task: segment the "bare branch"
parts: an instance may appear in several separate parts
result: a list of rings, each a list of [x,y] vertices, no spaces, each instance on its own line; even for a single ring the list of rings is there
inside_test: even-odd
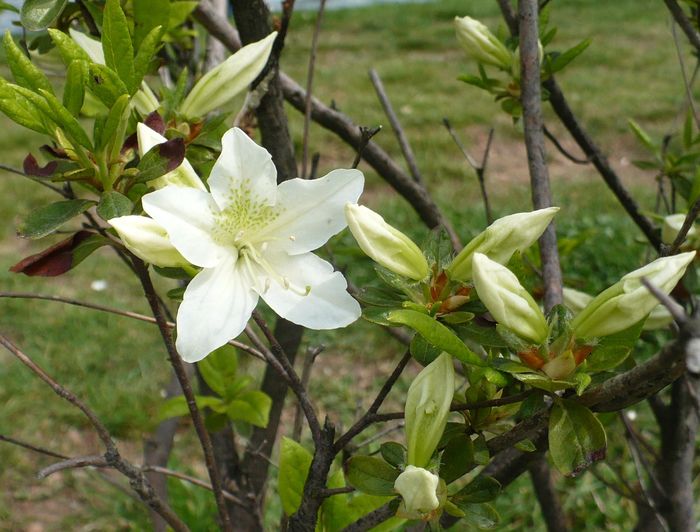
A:
[[[697,111],[692,91],[691,85],[686,72],[685,63],[681,49],[676,29],[676,25],[672,23],[671,26],[672,34],[683,81],[687,101],[692,113],[696,125],[700,130],[700,118]]]
[[[205,481],[178,471],[155,465],[150,465],[142,467],[142,471],[147,472],[154,472],[182,480],[211,491],[213,490],[211,484]],[[223,490],[223,494],[226,499],[243,506],[245,502],[228,491]]]
[[[683,10],[676,0],[663,0],[675,20],[681,28],[685,34],[692,46],[696,48],[696,50],[700,51],[700,33],[695,29],[690,21],[686,16]]]
[[[536,0],[519,0],[520,57],[522,94],[521,99],[523,111],[524,130],[531,184],[533,205],[537,209],[550,207],[552,203],[545,151],[541,105],[541,91],[538,20],[538,4]],[[551,222],[539,239],[544,285],[544,304],[546,312],[563,301],[563,284],[558,252],[555,226]]]
[[[100,468],[109,467],[110,465],[104,456],[100,455],[90,455],[86,456],[81,456],[64,460],[42,469],[37,474],[37,479],[43,479],[55,473],[69,469],[89,467],[98,467]]]
[[[304,358],[301,380],[302,385],[304,389],[308,389],[309,382],[313,365],[318,355],[324,350],[324,346],[319,346],[312,349],[308,349]],[[303,427],[303,410],[300,402],[297,402],[297,407],[295,412],[293,429],[292,434],[292,439],[296,441],[300,441]]]
[[[562,155],[575,164],[584,165],[590,164],[590,158],[578,158],[566,150],[556,137],[556,136],[549,131],[544,125],[543,130],[544,134],[552,143]]]
[[[64,197],[68,197],[65,191],[43,180],[31,175],[26,174],[25,172],[21,170],[2,163],[0,163],[0,169],[19,175],[28,179]]]
[[[375,69],[370,69],[369,73],[370,79],[374,87],[381,104],[396,136],[412,177],[417,183],[422,183],[423,179],[409,141],[392,106],[379,75]]]
[[[687,316],[682,306],[675,301],[672,297],[663,292],[645,278],[641,278],[641,283],[650,291],[669,312],[677,323],[681,324],[687,321]]]
[[[25,442],[11,437],[0,434],[0,440],[41,454],[52,457],[65,460],[70,458],[68,456]]]

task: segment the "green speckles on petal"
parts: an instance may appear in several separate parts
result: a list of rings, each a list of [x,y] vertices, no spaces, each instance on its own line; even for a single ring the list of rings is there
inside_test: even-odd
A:
[[[249,243],[255,234],[261,231],[279,217],[279,208],[267,204],[258,197],[254,197],[250,185],[246,182],[244,187],[231,191],[227,196],[227,208],[214,214],[215,226],[213,234],[214,240],[222,244],[236,245],[241,242]]]

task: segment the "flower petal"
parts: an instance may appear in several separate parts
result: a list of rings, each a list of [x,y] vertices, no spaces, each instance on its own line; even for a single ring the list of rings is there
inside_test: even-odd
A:
[[[222,139],[222,152],[212,169],[208,182],[213,197],[221,210],[233,205],[238,201],[245,200],[254,204],[275,205],[277,196],[276,169],[268,151],[259,146],[239,128],[232,128],[225,133]]]
[[[289,281],[298,290],[286,289],[277,280],[271,279],[267,290],[259,292],[264,301],[280,316],[299,325],[313,329],[332,329],[346,326],[358,319],[361,313],[359,303],[346,292],[347,284],[341,273],[333,271],[332,265],[312,253],[290,256],[283,252],[281,253],[268,253],[265,257],[274,270]],[[303,292],[304,287],[310,287],[310,292],[306,295],[298,293],[300,288]]]
[[[255,238],[262,241],[275,235],[270,244],[283,250],[290,254],[300,254],[316,249],[324,244],[328,239],[342,230],[347,224],[344,213],[345,203],[356,203],[363,189],[364,179],[362,172],[350,169],[337,169],[321,178],[313,180],[293,179],[281,183],[278,188],[278,198],[279,216]]]
[[[206,189],[199,177],[187,159],[184,159],[180,166],[174,170],[156,179],[149,181],[148,185],[156,189],[163,188],[168,185],[192,187],[205,191]],[[143,123],[137,123],[137,132],[139,156],[141,157],[156,145],[166,142],[168,139],[163,136]]]
[[[258,296],[251,288],[251,283],[240,262],[231,257],[223,261],[215,268],[208,268],[199,273],[188,285],[177,314],[177,339],[176,346],[182,358],[188,362],[196,362],[241,333],[258,301]]]
[[[142,201],[144,210],[157,222],[165,228],[173,245],[189,262],[198,266],[209,268],[216,266],[226,255],[235,255],[235,251],[226,248],[216,243],[211,236],[214,225],[214,214],[218,210],[210,194],[193,188],[169,186],[143,196]]]

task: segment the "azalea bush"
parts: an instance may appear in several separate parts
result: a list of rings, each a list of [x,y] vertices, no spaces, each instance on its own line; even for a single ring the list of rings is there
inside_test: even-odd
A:
[[[31,147],[18,174],[52,191],[57,199],[23,215],[18,236],[36,240],[62,235],[38,253],[17,258],[13,273],[54,278],[78,267],[105,246],[138,279],[153,317],[59,297],[48,298],[157,324],[175,384],[163,401],[153,444],[140,463],[126,458],[93,407],[41,368],[10,336],[0,336],[3,347],[88,419],[103,449],[87,456],[68,456],[4,434],[2,439],[57,459],[38,474],[42,478],[76,468],[113,469],[128,481],[129,491],[150,510],[153,528],[185,530],[199,526],[183,515],[163,479],[174,476],[205,491],[217,505],[214,520],[222,530],[262,530],[270,503],[282,505],[281,529],[299,530],[493,529],[501,520],[493,504],[510,482],[529,470],[549,529],[565,530],[571,526],[553,485],[554,473],[574,478],[605,459],[609,433],[621,429],[600,413],[619,413],[637,469],[638,483],[606,481],[635,503],[640,523],[666,530],[692,530],[694,444],[698,426],[698,324],[693,314],[698,236],[694,224],[700,209],[696,146],[700,137],[691,100],[679,143],[656,142],[632,120],[632,129],[653,157],[637,165],[657,172],[658,202],[653,217],[640,208],[576,118],[554,76],[587,50],[589,41],[560,50],[546,10],[533,1],[499,2],[505,23],[497,33],[478,20],[455,12],[455,46],[466,53],[465,91],[482,90],[495,98],[516,128],[523,128],[533,191],[533,207],[492,220],[483,178],[489,148],[480,166],[467,156],[481,183],[489,224],[464,244],[416,175],[410,176],[371,139],[377,133],[316,100],[282,72],[285,44],[294,4],[287,1],[278,20],[261,0],[233,1],[233,24],[225,3],[176,1],[26,0],[18,13],[23,35],[6,32],[3,44],[11,79],[0,79],[0,111],[10,120],[43,136],[45,145]],[[549,104],[601,175],[647,241],[646,260],[597,295],[579,292],[560,267],[555,223],[567,217],[566,206],[553,206],[546,167],[541,106]],[[308,384],[315,354],[294,365],[304,329],[327,330],[356,327],[361,318],[404,344],[394,354],[395,368],[383,376],[351,426],[338,427],[336,412],[321,412]],[[282,98],[305,113],[307,129],[313,120],[337,134],[357,152],[355,163],[318,177],[307,169],[307,134],[299,173]],[[426,242],[418,242],[365,204],[362,159],[403,196],[432,231]],[[168,467],[178,419],[186,419],[198,442],[199,477]],[[333,238],[345,230],[374,267],[371,280],[358,287],[349,282],[355,262],[342,269],[334,256]],[[660,428],[660,453],[635,430],[624,409],[648,400]],[[695,3],[687,13],[671,0],[668,6],[694,46],[699,45]],[[49,79],[41,63],[62,64],[59,84]],[[287,394],[296,413],[293,428],[282,422]],[[414,373],[405,394],[396,386],[408,365]],[[261,381],[247,371],[246,357],[264,367]],[[395,411],[385,404],[390,393],[400,397]],[[278,464],[277,482],[270,486],[272,460]],[[401,422],[389,431],[378,428],[391,421]],[[41,297],[3,292],[4,297]]]

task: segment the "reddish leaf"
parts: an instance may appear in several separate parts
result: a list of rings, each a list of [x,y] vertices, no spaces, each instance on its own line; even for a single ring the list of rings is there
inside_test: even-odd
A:
[[[158,151],[161,157],[167,160],[167,172],[173,171],[181,165],[185,157],[185,141],[181,138],[176,138],[158,145]]]
[[[148,115],[144,121],[145,125],[162,135],[165,133],[165,123],[162,117],[158,113],[156,110]],[[137,134],[133,132],[125,141],[121,151],[122,154],[131,149],[137,149],[138,143]]]
[[[60,242],[38,253],[25,258],[10,268],[10,272],[23,273],[28,276],[42,276],[49,277],[61,275],[71,269],[74,265],[74,252],[79,245],[95,233],[87,231],[79,231],[67,239]]]
[[[44,151],[49,155],[56,158],[63,159],[70,159],[66,151],[61,147],[53,146],[47,144],[40,146],[40,150]]]
[[[39,165],[35,157],[30,152],[24,160],[23,165],[24,174],[40,177],[49,177],[53,175],[58,167],[58,163],[55,161],[48,162],[43,168]]]

